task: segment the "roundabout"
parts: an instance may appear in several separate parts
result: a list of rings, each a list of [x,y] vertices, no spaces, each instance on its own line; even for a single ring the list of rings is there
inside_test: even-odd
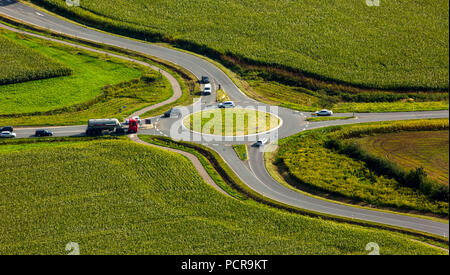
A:
[[[283,120],[273,113],[247,108],[235,108],[231,109],[218,109],[196,112],[183,118],[183,126],[194,133],[219,136],[232,137],[252,136],[253,135],[264,134],[278,129],[283,124]]]

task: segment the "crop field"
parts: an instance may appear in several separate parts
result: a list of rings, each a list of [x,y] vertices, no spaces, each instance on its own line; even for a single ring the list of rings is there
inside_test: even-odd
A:
[[[41,113],[72,106],[78,104],[91,100],[102,94],[102,88],[108,85],[112,85],[138,78],[143,75],[143,69],[121,61],[83,51],[70,47],[33,38],[26,37],[9,32],[5,32],[2,36],[6,36],[10,39],[19,44],[25,46],[53,59],[69,67],[73,70],[73,74],[63,77],[44,79],[0,86],[0,115],[15,115]]]
[[[449,4],[447,0],[425,1],[404,0],[400,1],[383,1],[379,7],[368,7],[364,0],[334,1],[221,0],[198,0],[188,1],[158,0],[154,1],[138,0],[127,1],[119,0],[105,1],[101,0],[81,1],[81,7],[69,7],[61,0],[31,0],[36,3],[58,8],[59,12],[98,27],[142,38],[151,38],[174,43],[201,52],[203,45],[219,53],[242,57],[253,64],[278,65],[292,71],[300,71],[318,78],[361,86],[387,89],[410,88],[447,90],[449,86]]]
[[[379,244],[381,254],[446,254],[442,250],[425,245],[398,234],[301,216],[224,196],[205,183],[195,170],[192,164],[182,156],[158,149],[136,144],[125,139],[55,142],[41,142],[29,144],[0,144],[0,176],[7,179],[0,186],[0,220],[0,254],[67,254],[66,243],[75,242],[79,244],[81,254],[367,254],[366,243],[375,242]]]
[[[449,131],[418,131],[416,132],[405,132],[376,135],[352,140],[363,146],[361,147],[376,155],[390,160],[398,164],[405,169],[413,169],[419,167],[423,167],[429,176],[442,184],[449,185]]]
[[[232,109],[219,109],[197,112],[185,118],[183,122],[186,127],[192,131],[207,134],[230,136],[237,136],[250,135],[265,132],[275,128],[281,123],[278,117],[266,112],[262,112],[252,109],[230,108]]]
[[[448,130],[448,120],[420,120],[416,121],[378,123],[332,127],[304,132],[281,140],[277,158],[274,162],[284,166],[292,177],[296,179],[295,187],[300,188],[306,186],[318,191],[325,192],[350,199],[355,202],[362,202],[369,205],[435,214],[448,217],[449,213],[448,201],[435,199],[431,195],[424,193],[421,189],[403,185],[395,178],[390,175],[375,171],[370,168],[368,163],[341,153],[328,147],[327,142],[331,139],[344,139],[371,136],[377,134],[397,132],[407,135],[414,135],[415,131],[437,131]],[[423,140],[421,144],[428,144],[427,140]],[[431,141],[429,147],[437,142]],[[397,142],[404,142],[403,138]]]
[[[0,29],[0,60],[3,60],[0,64],[0,85],[18,83],[33,80],[64,76],[70,75],[73,72],[71,68],[44,55],[27,47],[21,45],[9,39],[5,36],[3,36]]]

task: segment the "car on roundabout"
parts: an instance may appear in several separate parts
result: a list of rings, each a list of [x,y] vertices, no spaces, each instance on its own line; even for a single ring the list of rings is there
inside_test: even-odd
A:
[[[219,103],[218,107],[221,108],[231,108],[235,107],[235,106],[234,102],[230,101],[226,101],[222,103]]]

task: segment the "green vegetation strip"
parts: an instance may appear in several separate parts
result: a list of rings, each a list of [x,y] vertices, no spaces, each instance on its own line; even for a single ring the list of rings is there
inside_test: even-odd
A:
[[[447,218],[449,214],[448,201],[448,188],[433,185],[428,189],[428,185],[421,181],[423,178],[415,170],[408,174],[400,172],[396,167],[362,153],[354,147],[339,147],[339,140],[369,135],[402,131],[432,130],[431,131],[448,129],[448,119],[439,119],[437,120],[426,120],[374,123],[330,127],[304,132],[280,141],[280,147],[275,163],[286,168],[292,178],[296,180],[295,187],[302,189],[306,186],[313,191],[325,192],[355,201],[377,206],[401,209],[408,211],[416,211],[424,213],[433,213]],[[420,182],[411,180],[417,177]],[[404,184],[409,181],[412,185]]]
[[[274,79],[277,81],[269,80],[273,78],[261,72],[259,77],[255,77],[255,72],[241,72],[244,81],[234,81],[241,84],[241,88],[248,96],[262,102],[269,104],[302,111],[316,111],[325,108],[331,109],[337,113],[346,113],[393,112],[424,111],[445,110],[449,110],[449,92],[386,92],[373,90],[368,92],[350,92],[342,91],[336,92],[335,87],[328,87],[322,88],[311,85],[304,84],[303,87],[298,86],[298,81],[293,81],[289,79]],[[237,78],[236,74],[232,78]]]
[[[234,172],[229,166],[220,156],[216,151],[208,147],[194,143],[187,142],[175,141],[167,137],[155,136],[148,136],[140,135],[139,137],[144,141],[158,145],[185,151],[195,154],[200,160],[205,159],[202,163],[206,160],[208,164],[206,167],[212,167],[218,175],[212,177],[216,182],[220,186],[230,194],[244,200],[250,199],[262,204],[282,210],[312,217],[318,217],[323,219],[365,226],[374,228],[383,229],[410,235],[423,240],[430,241],[444,247],[448,248],[448,238],[417,231],[381,224],[334,216],[298,208],[275,201],[256,192],[245,184]],[[222,181],[216,181],[217,177],[221,177]],[[228,188],[223,188],[225,182],[228,186]],[[230,193],[229,188],[234,191]],[[208,172],[213,171],[207,168]],[[240,193],[240,197],[235,195]]]
[[[322,80],[328,80],[360,86],[380,88],[401,88],[448,89],[448,68],[448,2],[441,0],[424,3],[411,0],[384,2],[384,8],[369,8],[364,1],[316,2],[301,2],[267,0],[237,1],[221,0],[217,1],[203,0],[190,1],[188,6],[179,1],[163,0],[150,2],[143,0],[124,1],[120,0],[104,1],[100,0],[82,1],[80,7],[69,7],[61,0],[31,0],[36,3],[85,24],[109,31],[142,39],[168,42],[183,48],[212,56],[223,60],[234,59],[254,65],[263,65],[303,74]],[[417,17],[417,10],[423,15]]]
[[[69,67],[30,48],[22,45],[4,35],[2,30],[0,28],[0,60],[3,60],[0,64],[0,85],[11,84],[29,81],[32,80],[43,79],[62,76],[68,76],[74,71]]]
[[[65,245],[69,240],[77,240],[82,254],[367,254],[365,247],[368,242],[377,242],[381,248],[381,254],[446,254],[442,250],[424,245],[397,234],[300,216],[225,197],[205,184],[190,162],[181,156],[158,149],[140,145],[121,139],[97,140],[86,142],[42,142],[24,146],[20,152],[6,144],[1,146],[0,174],[10,180],[1,185],[2,207],[0,211],[2,222],[0,226],[0,254],[66,254]]]
[[[230,101],[230,99],[226,92],[222,89],[220,89],[216,91],[216,102],[221,102]]]
[[[247,145],[241,144],[239,145],[233,145],[233,148],[240,159],[244,161],[248,159],[248,154]]]
[[[340,120],[344,120],[356,118],[355,116],[347,116],[343,117],[332,116],[328,117],[311,117],[307,118],[307,121],[314,122],[325,121]]]

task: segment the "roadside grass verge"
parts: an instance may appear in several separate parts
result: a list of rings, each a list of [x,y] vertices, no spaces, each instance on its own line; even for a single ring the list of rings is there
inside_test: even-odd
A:
[[[361,92],[337,92],[329,88],[321,89],[309,89],[299,86],[295,81],[284,79],[270,80],[270,77],[266,79],[260,77],[254,76],[255,72],[242,72],[243,81],[248,83],[242,90],[250,97],[265,103],[301,111],[313,112],[325,108],[331,109],[337,113],[350,113],[355,112],[359,113],[382,112],[398,112],[421,111],[449,110],[449,96],[448,92],[443,93],[437,92],[430,93],[416,92],[385,92],[381,91]]]
[[[379,207],[424,214],[432,214],[442,217],[449,217],[448,201],[434,199],[421,189],[410,186],[406,186],[386,170],[377,170],[370,164],[359,158],[353,158],[334,149],[330,141],[347,139],[353,137],[368,136],[378,133],[425,130],[437,130],[448,129],[448,120],[427,120],[372,123],[330,127],[303,132],[294,136],[286,138],[280,141],[280,148],[274,163],[282,169],[286,169],[291,179],[295,179],[295,187],[301,189],[307,187],[309,193],[318,190],[317,194],[324,192],[334,196],[349,199],[354,202]]]
[[[68,254],[64,247],[68,240],[77,240],[83,254],[246,254],[367,254],[365,247],[368,242],[377,242],[382,249],[380,254],[446,254],[442,250],[419,243],[394,233],[305,217],[226,197],[207,185],[197,173],[191,163],[181,156],[155,148],[136,144],[124,139],[97,140],[54,144],[22,149],[19,153],[7,148],[1,151],[0,175],[11,179],[0,187],[3,204],[0,215],[3,222],[0,226],[0,254]]]
[[[222,89],[220,89],[216,91],[216,102],[223,102],[230,101],[230,99],[226,92]]]
[[[312,122],[326,121],[339,120],[344,120],[357,118],[354,116],[346,116],[342,117],[336,116],[331,116],[329,117],[309,117],[305,120]]]
[[[63,64],[36,51],[22,45],[10,39],[5,35],[3,35],[4,31],[0,28],[0,60],[3,60],[0,64],[0,85],[19,83],[33,80],[50,78],[70,75],[73,71],[71,68]]]
[[[242,161],[244,161],[248,159],[248,153],[247,146],[243,144],[238,144],[240,145],[233,145],[233,148],[238,156]]]

